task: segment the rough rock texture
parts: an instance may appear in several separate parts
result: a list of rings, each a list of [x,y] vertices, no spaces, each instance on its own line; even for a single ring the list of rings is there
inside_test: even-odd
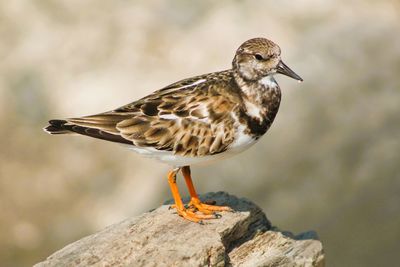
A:
[[[45,260],[34,266],[182,266],[324,266],[324,257],[322,245],[314,232],[307,232],[296,236],[287,232],[282,232],[271,226],[262,210],[251,202],[245,199],[219,192],[202,195],[203,200],[214,200],[220,205],[230,205],[236,212],[224,212],[220,219],[206,221],[203,225],[189,222],[174,214],[174,210],[169,210],[168,205],[164,205],[152,211],[110,226],[100,232],[86,237],[71,244],[56,252]]]

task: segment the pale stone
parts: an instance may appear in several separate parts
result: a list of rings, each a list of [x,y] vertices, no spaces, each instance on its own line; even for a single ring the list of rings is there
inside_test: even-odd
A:
[[[141,215],[110,226],[101,231],[70,244],[50,256],[44,261],[35,265],[36,267],[51,266],[215,266],[324,266],[324,255],[322,245],[314,232],[307,232],[296,236],[287,232],[282,232],[271,226],[265,215],[260,208],[248,200],[229,195],[223,192],[205,194],[201,199],[208,200],[213,199],[220,205],[230,205],[236,212],[222,212],[222,217],[218,219],[205,221],[203,225],[187,221],[176,215],[174,210],[165,205]]]

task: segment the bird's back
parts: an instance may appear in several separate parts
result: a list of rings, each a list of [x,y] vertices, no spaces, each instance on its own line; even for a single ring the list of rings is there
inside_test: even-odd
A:
[[[238,126],[241,103],[240,92],[230,70],[198,76],[180,81],[165,87],[141,99],[111,111],[89,116],[59,120],[51,120],[45,130],[52,134],[58,134],[75,133],[109,141],[131,145],[136,148],[143,148],[148,150],[165,151],[171,151],[174,155],[185,156],[206,156],[220,153],[224,151],[235,141],[235,130]]]

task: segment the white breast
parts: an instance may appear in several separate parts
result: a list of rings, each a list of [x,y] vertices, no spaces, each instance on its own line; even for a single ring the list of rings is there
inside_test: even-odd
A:
[[[245,101],[244,103],[246,107],[247,114],[251,116],[251,117],[255,117],[261,119],[261,110],[258,106],[254,104],[249,101]]]
[[[247,149],[251,146],[256,143],[258,139],[257,139],[246,133],[245,134],[246,126],[241,124],[238,126],[236,134],[235,139],[229,147],[228,153],[236,154],[241,152]]]
[[[236,154],[237,154],[247,149],[251,146],[256,143],[258,139],[256,139],[252,136],[246,133],[247,127],[247,125],[243,124],[241,124],[239,119],[238,116],[234,113],[232,113],[232,117],[235,119],[235,123],[234,127],[236,127],[236,132],[234,140],[230,145],[228,151],[227,149],[227,153]]]

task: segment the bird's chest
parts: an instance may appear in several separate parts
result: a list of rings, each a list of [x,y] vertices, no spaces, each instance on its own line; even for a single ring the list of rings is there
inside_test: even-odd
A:
[[[253,102],[245,101],[243,106],[241,110],[239,110],[240,124],[245,125],[244,129],[245,133],[257,139],[264,134],[268,130],[275,118],[279,108],[281,98],[279,93],[272,92],[272,93],[265,96],[256,104]]]
[[[243,124],[241,123],[237,125],[236,132],[234,140],[230,145],[229,150],[233,153],[239,153],[247,149],[257,142],[259,138],[258,138],[250,133],[247,124]]]
[[[244,109],[238,110],[236,117],[237,119],[235,125],[235,137],[229,148],[232,153],[238,153],[243,151],[247,149],[256,143],[259,139],[268,129],[271,124],[271,122],[265,117],[265,113],[255,107],[252,107],[253,109],[247,112]]]

